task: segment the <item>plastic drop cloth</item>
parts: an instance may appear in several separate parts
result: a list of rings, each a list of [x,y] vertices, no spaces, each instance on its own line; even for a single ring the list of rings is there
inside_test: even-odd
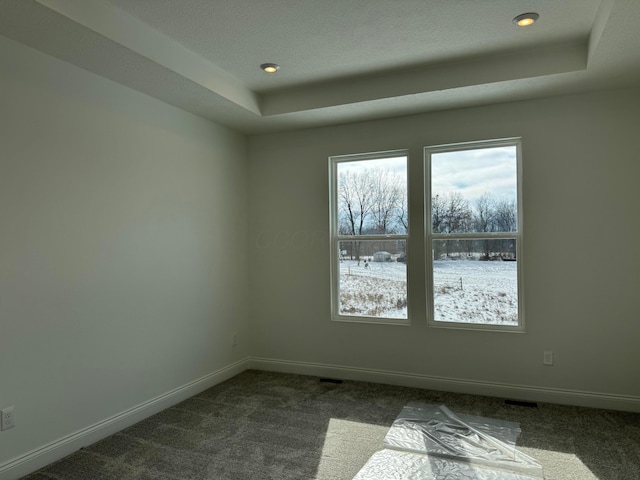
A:
[[[466,415],[456,415],[444,406],[410,403],[401,412],[393,424],[384,440],[385,449],[373,455],[354,480],[390,480],[394,479],[419,480],[498,480],[528,480],[544,478],[541,466],[532,458],[517,450],[515,444],[521,432],[518,423]]]
[[[501,471],[487,468],[471,464],[423,454],[384,449],[374,454],[354,478],[354,480],[532,480],[539,477]]]

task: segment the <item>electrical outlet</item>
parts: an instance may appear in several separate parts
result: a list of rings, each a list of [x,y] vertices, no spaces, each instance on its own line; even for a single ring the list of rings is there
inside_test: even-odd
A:
[[[553,352],[549,350],[543,352],[543,364],[548,366],[552,366],[553,364]]]
[[[11,406],[1,410],[0,421],[0,429],[3,431],[15,427],[15,421],[14,406]]]
[[[234,333],[232,337],[232,346],[235,347],[238,345],[238,334],[236,333]]]

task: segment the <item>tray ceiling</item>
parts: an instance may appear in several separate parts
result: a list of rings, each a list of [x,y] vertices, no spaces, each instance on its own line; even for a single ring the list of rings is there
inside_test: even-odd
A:
[[[82,0],[0,0],[0,34],[198,115],[248,134],[334,124],[640,84],[640,3],[636,0],[374,0],[309,1],[301,0]],[[518,28],[511,19],[529,10],[539,13],[540,19],[532,27]],[[271,61],[281,66],[276,74],[265,74],[258,65]]]

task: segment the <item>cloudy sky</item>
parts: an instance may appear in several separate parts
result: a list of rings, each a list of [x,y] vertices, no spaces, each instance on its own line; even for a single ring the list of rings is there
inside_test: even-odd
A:
[[[431,158],[431,191],[435,194],[446,195],[452,192],[458,192],[472,204],[485,192],[490,192],[495,199],[515,201],[517,194],[517,171],[516,146],[504,146],[433,154]],[[407,169],[407,157],[393,157],[380,159],[343,162],[339,163],[338,173],[355,172],[371,168],[383,168],[405,176]]]
[[[516,200],[517,184],[516,146],[508,146],[432,154],[431,177],[433,194],[445,194],[449,192],[460,192],[472,205],[484,192],[489,192],[497,199]]]

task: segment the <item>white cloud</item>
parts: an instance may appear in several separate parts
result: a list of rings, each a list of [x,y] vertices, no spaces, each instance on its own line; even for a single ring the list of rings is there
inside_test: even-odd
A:
[[[450,192],[458,192],[472,204],[484,193],[488,192],[498,199],[516,200],[517,184],[517,174],[516,149],[512,146],[500,147],[433,154],[431,163],[432,193],[444,195]]]

